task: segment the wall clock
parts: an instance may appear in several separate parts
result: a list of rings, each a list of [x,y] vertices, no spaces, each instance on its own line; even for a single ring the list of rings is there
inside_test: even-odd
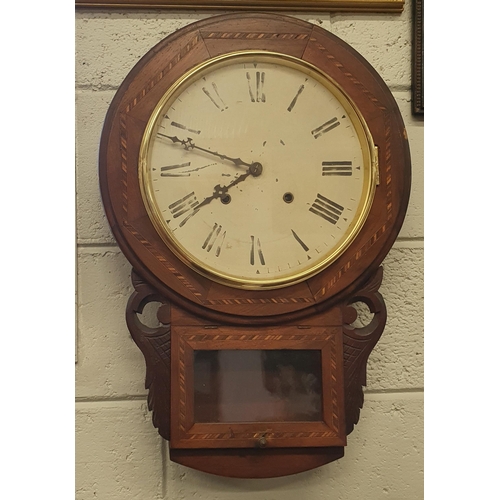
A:
[[[210,473],[236,477],[274,477],[307,470],[341,458],[362,406],[368,356],[385,328],[385,302],[378,291],[382,278],[381,263],[397,237],[408,203],[411,177],[409,148],[403,121],[391,93],[376,71],[353,49],[331,33],[303,21],[283,15],[246,13],[217,16],[191,24],[164,39],[140,60],[120,86],[106,116],[100,147],[100,184],[105,211],[116,240],[132,266],[133,293],[126,309],[128,329],[145,357],[148,400],[154,424],[169,443],[171,460]],[[150,328],[139,320],[145,305],[157,302],[160,327]],[[373,316],[364,327],[355,327],[357,301],[367,304]]]

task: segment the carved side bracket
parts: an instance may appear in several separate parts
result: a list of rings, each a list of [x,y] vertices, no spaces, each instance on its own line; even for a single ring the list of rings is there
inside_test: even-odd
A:
[[[148,408],[153,413],[152,417],[153,423],[163,438],[170,440],[170,352],[171,348],[170,323],[170,303],[136,273],[133,269],[131,275],[133,285],[135,290],[130,297],[126,309],[126,319],[129,330],[133,339],[143,353],[146,363],[146,376],[145,387],[149,390],[148,397]],[[161,325],[157,328],[151,328],[143,324],[137,315],[142,313],[145,306],[152,302],[158,302],[162,304],[158,309],[157,317]]]
[[[343,319],[344,375],[346,434],[350,433],[359,420],[360,411],[364,402],[363,386],[366,386],[366,370],[368,358],[379,339],[385,327],[387,315],[384,299],[378,290],[382,282],[384,268],[380,267],[377,270],[360,290],[350,298],[349,302],[342,307]],[[357,317],[357,313],[352,304],[362,302],[368,306],[373,316],[369,324],[360,328],[351,326]]]

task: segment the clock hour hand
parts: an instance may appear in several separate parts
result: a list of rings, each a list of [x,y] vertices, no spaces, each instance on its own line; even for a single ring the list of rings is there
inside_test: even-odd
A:
[[[216,156],[222,160],[227,160],[233,163],[237,166],[242,166],[251,167],[252,164],[245,162],[239,158],[233,158],[201,147],[196,145],[190,137],[185,140],[180,139],[176,136],[171,136],[158,132],[158,135],[170,139],[174,143],[179,143],[183,145],[186,150],[191,150],[196,149],[212,155]]]
[[[212,195],[204,199],[197,207],[197,209],[203,206],[208,204],[215,199],[223,199],[227,195],[227,191],[232,187],[237,184],[243,181],[250,175],[249,169],[247,172],[239,176],[234,180],[226,186],[222,186],[219,184],[214,187]]]
[[[261,175],[262,171],[262,165],[257,162],[253,162],[249,167],[244,174],[240,175],[226,186],[222,186],[219,184],[214,187],[212,195],[204,199],[196,208],[198,209],[203,206],[208,204],[215,199],[221,199],[224,203],[224,199],[227,195],[228,190],[234,186],[242,182],[250,176],[257,177]]]

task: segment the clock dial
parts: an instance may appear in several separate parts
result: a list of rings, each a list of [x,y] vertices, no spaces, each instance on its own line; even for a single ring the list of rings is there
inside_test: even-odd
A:
[[[323,269],[341,255],[358,233],[370,208],[376,185],[375,148],[366,125],[346,95],[328,78],[304,62],[288,56],[266,52],[241,52],[215,58],[193,70],[167,92],[156,108],[146,130],[141,147],[141,189],[148,212],[157,230],[171,250],[188,265],[209,278],[231,286],[250,288],[278,288],[306,279]]]

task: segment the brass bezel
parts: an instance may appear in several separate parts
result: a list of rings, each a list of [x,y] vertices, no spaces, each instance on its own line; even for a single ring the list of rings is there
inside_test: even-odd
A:
[[[170,87],[157,104],[149,119],[140,145],[138,174],[141,193],[146,210],[153,225],[168,248],[186,265],[203,276],[223,285],[241,289],[277,289],[296,284],[306,280],[322,271],[341,256],[359,233],[368,216],[374,198],[376,185],[378,184],[378,159],[377,150],[365,120],[357,107],[338,83],[320,69],[308,62],[286,54],[260,50],[230,52],[204,61],[187,72]],[[336,248],[318,263],[305,270],[278,278],[263,280],[240,278],[222,272],[204,264],[193,256],[187,254],[172,236],[170,230],[163,220],[154,199],[151,184],[148,180],[147,169],[150,144],[162,112],[190,83],[194,79],[201,78],[214,68],[228,65],[250,57],[265,62],[280,60],[280,64],[302,71],[320,82],[337,98],[344,107],[351,120],[360,140],[364,161],[364,167],[369,166],[370,173],[362,197],[364,202],[350,231]]]

